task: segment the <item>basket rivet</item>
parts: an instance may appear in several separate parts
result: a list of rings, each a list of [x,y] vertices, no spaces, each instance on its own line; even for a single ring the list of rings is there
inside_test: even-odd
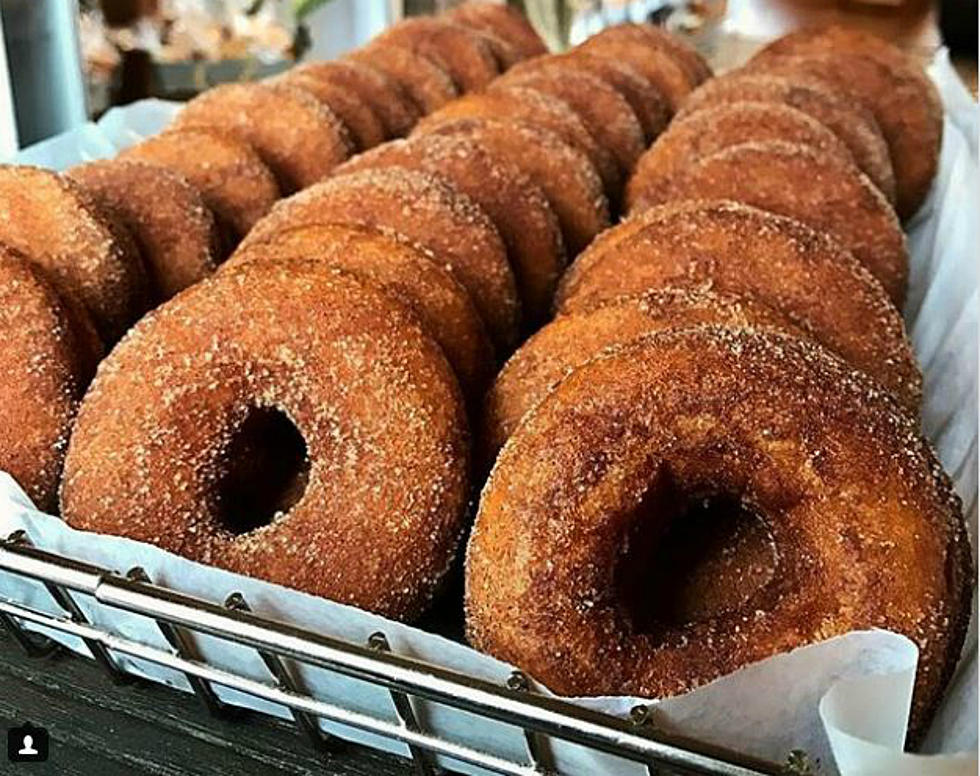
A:
[[[224,602],[224,606],[231,610],[246,612],[251,610],[241,592],[235,591],[227,596]]]
[[[6,543],[15,544],[23,544],[28,543],[28,537],[26,531],[22,529],[19,529],[12,532],[5,540]]]
[[[797,749],[791,751],[787,758],[784,772],[789,776],[811,776],[814,772],[808,754],[802,750]]]
[[[652,723],[652,712],[649,706],[641,704],[631,708],[630,713],[630,719],[633,724],[639,726],[650,724]]]
[[[386,652],[390,651],[390,645],[384,633],[379,631],[373,633],[369,636],[367,641],[369,648],[381,652]]]
[[[507,681],[507,688],[516,692],[528,692],[530,689],[530,683],[527,676],[522,672],[518,670],[514,670],[510,675]]]
[[[149,578],[142,566],[135,566],[126,572],[126,578],[131,581],[142,582],[149,581]]]

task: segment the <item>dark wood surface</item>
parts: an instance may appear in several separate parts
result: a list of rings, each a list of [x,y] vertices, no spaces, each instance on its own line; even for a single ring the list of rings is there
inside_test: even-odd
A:
[[[212,718],[193,696],[142,681],[116,687],[94,662],[63,652],[47,658],[30,659],[0,626],[0,724],[5,742],[7,729],[28,721],[49,730],[51,755],[46,763],[8,764],[4,750],[0,748],[0,773],[63,776],[256,776],[271,774],[354,776],[404,776],[413,772],[409,761],[349,744],[341,753],[319,757],[290,724],[263,715],[249,713],[233,721]]]

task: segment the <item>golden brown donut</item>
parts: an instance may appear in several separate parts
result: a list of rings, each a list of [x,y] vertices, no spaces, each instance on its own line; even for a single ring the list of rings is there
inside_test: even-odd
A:
[[[91,162],[71,168],[67,174],[93,195],[101,206],[116,216],[131,233],[138,246],[149,276],[154,298],[157,302],[164,301],[183,289],[212,273],[223,256],[223,242],[213,215],[204,202],[199,190],[177,171],[141,162],[112,159]]]
[[[900,316],[877,281],[832,237],[791,219],[731,202],[679,202],[646,211],[607,232],[576,261],[561,282],[556,302],[558,310],[565,313],[589,309],[603,300],[670,286],[691,287],[707,286],[719,292],[751,296],[788,316],[814,339],[887,387],[914,415],[921,400],[921,377]]]
[[[482,208],[492,220],[505,244],[520,295],[526,326],[536,326],[548,316],[557,282],[566,264],[565,250],[557,218],[541,189],[513,163],[488,151],[464,135],[416,135],[408,140],[390,142],[352,159],[337,169],[337,175],[364,169],[395,167],[418,170],[443,177]]]
[[[354,153],[366,150],[384,141],[386,134],[385,126],[368,101],[362,98],[356,91],[329,79],[317,76],[315,71],[316,63],[312,72],[309,65],[299,66],[272,80],[268,83],[283,83],[306,91],[330,109],[345,126],[350,136]]]
[[[972,565],[961,503],[917,426],[873,382],[817,346],[777,333],[716,327],[658,333],[594,359],[571,374],[531,412],[505,447],[484,490],[466,558],[467,635],[475,647],[514,664],[559,694],[661,697],[682,693],[766,657],[854,630],[881,628],[905,634],[921,648],[911,722],[913,730],[928,721],[957,662],[970,610]],[[731,521],[739,509],[761,523],[772,541],[765,575],[733,575],[727,582],[742,593],[737,605],[702,612],[697,619],[664,617],[661,598],[671,598],[676,579],[656,578],[663,534],[700,512],[709,526]]]
[[[528,58],[547,53],[547,47],[527,18],[516,8],[503,4],[470,1],[453,8],[445,17],[456,23],[481,31],[491,33],[506,41],[518,51],[522,58]]]
[[[278,231],[264,239],[252,241],[241,247],[224,266],[233,267],[248,261],[316,260],[350,273],[365,281],[379,286],[414,312],[428,333],[438,342],[459,379],[465,394],[473,398],[480,396],[492,376],[495,360],[492,343],[467,291],[430,251],[393,233],[369,227],[337,223],[331,224],[312,224]]]
[[[496,156],[510,161],[524,171],[544,192],[556,214],[570,255],[574,256],[610,223],[609,205],[603,191],[602,182],[589,158],[554,133],[526,122],[494,119],[460,119],[421,129],[417,133],[460,135],[472,140]]]
[[[103,363],[81,407],[67,455],[61,495],[62,515],[75,528],[130,537],[195,560],[401,619],[413,619],[430,603],[457,550],[468,495],[466,421],[458,385],[441,351],[408,310],[379,289],[316,261],[250,262],[201,282],[145,317]],[[253,468],[263,477],[246,477]]]
[[[70,304],[56,292],[39,267],[19,251],[0,244],[0,336],[4,344],[0,351],[0,370],[3,398],[0,402],[0,470],[10,473],[41,510],[53,513],[57,508],[57,491],[70,432],[78,404],[101,356],[102,347],[91,321],[81,306]]]
[[[349,223],[390,229],[426,247],[452,272],[469,293],[500,352],[506,352],[516,341],[519,329],[520,304],[505,247],[496,228],[485,212],[471,199],[439,176],[396,168],[381,170],[368,170],[332,178],[282,201],[249,234],[246,244],[273,235],[285,228],[314,223]]]
[[[210,130],[192,129],[172,129],[146,139],[120,153],[119,158],[141,161],[166,167],[181,173],[200,190],[205,202],[229,233],[233,242],[240,240],[280,197],[280,189],[273,174],[250,145],[229,135]]]
[[[407,134],[418,119],[420,112],[401,83],[396,79],[390,78],[383,68],[373,66],[372,62],[362,61],[352,55],[343,60],[314,62],[303,65],[301,70],[305,78],[315,78],[355,95],[371,108],[382,123],[386,138],[399,137]]]
[[[698,199],[730,199],[794,218],[833,235],[880,281],[896,305],[901,305],[905,295],[908,272],[908,258],[901,226],[886,199],[870,180],[852,164],[834,155],[806,146],[778,141],[738,144],[702,158],[673,175],[663,195],[649,199],[642,195],[635,204],[636,211],[669,200]]]
[[[402,90],[411,100],[415,116],[410,125],[401,132],[389,136],[402,136],[408,133],[419,116],[432,112],[458,96],[458,91],[449,73],[442,67],[431,60],[399,46],[370,44],[347,55],[345,60],[367,65],[382,73]]]
[[[800,74],[773,75],[744,71],[735,71],[704,83],[688,96],[676,117],[680,119],[699,110],[733,102],[751,101],[783,104],[804,112],[829,128],[847,145],[857,165],[876,185],[891,203],[896,202],[895,181],[887,144],[873,114],[860,103],[842,96],[825,82]]]
[[[710,291],[705,288],[676,288],[666,287],[635,295],[617,297],[571,313],[559,315],[529,338],[508,360],[486,395],[479,444],[482,460],[489,466],[525,415],[544,398],[552,387],[577,368],[610,346],[626,344],[644,335],[665,329],[682,328],[705,324],[772,327],[808,340],[810,335],[785,315],[751,297]]]
[[[0,165],[0,242],[28,256],[60,294],[77,299],[90,315],[102,339],[108,343],[115,342],[148,307],[150,291],[146,270],[132,237],[87,191],[70,179],[46,169],[13,165]]]
[[[302,189],[325,177],[335,166],[348,158],[354,149],[348,129],[331,109],[308,92],[280,82],[276,84],[264,83],[225,84],[208,90],[194,98],[183,107],[173,122],[173,127],[216,127],[241,138],[252,145],[277,178],[284,193]]]
[[[375,38],[372,45],[385,46],[390,45],[402,47],[428,58],[446,70],[461,93],[481,90],[501,72],[491,45],[485,36],[470,28],[442,19],[431,17],[415,17],[402,20]]]
[[[681,66],[692,83],[696,85],[710,79],[714,74],[707,62],[695,48],[679,37],[656,25],[643,23],[627,23],[607,27],[589,39],[596,45],[611,42],[628,42],[641,43],[647,46],[670,54]]]
[[[746,67],[752,71],[782,74],[799,73],[822,79],[849,98],[860,102],[873,112],[888,144],[897,187],[898,212],[903,219],[911,217],[918,210],[929,191],[937,169],[942,137],[942,106],[935,87],[919,68],[905,60],[904,55],[896,51],[892,57],[883,55],[885,44],[873,36],[855,31],[851,33],[832,33],[828,36],[804,34],[757,54]]]
[[[784,141],[811,147],[851,163],[855,161],[846,145],[829,129],[805,113],[784,105],[761,102],[734,102],[700,110],[675,120],[640,159],[627,186],[625,200],[627,208],[641,198],[651,201],[663,201],[673,175],[694,161],[732,146],[747,142]]]

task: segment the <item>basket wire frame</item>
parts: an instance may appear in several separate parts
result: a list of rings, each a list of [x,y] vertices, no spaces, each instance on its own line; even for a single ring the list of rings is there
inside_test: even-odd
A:
[[[44,657],[58,647],[53,641],[28,632],[28,625],[41,626],[82,639],[94,658],[116,684],[132,679],[114,656],[125,655],[182,673],[204,708],[216,717],[234,714],[236,709],[220,700],[214,688],[220,686],[288,708],[298,731],[311,741],[317,753],[328,754],[338,751],[342,740],[321,729],[320,720],[328,720],[404,743],[420,776],[437,775],[436,754],[508,776],[558,775],[551,758],[549,739],[559,739],[645,765],[649,774],[711,774],[715,776],[768,776],[813,773],[805,753],[793,750],[784,763],[773,763],[657,731],[649,707],[635,707],[627,720],[591,711],[562,700],[534,693],[526,676],[515,670],[505,687],[393,653],[383,632],[372,633],[365,646],[339,640],[255,615],[241,593],[231,593],[221,606],[155,585],[138,566],[123,575],[33,547],[22,530],[0,541],[0,570],[42,583],[64,614],[51,614],[0,595],[0,622],[31,657]],[[413,703],[417,700],[435,703],[522,729],[527,760],[509,760],[426,730],[419,722]],[[307,665],[367,682],[387,690],[398,722],[345,708],[341,703],[313,696],[301,684],[290,664]],[[146,645],[90,623],[74,598],[81,593],[103,605],[154,620],[171,650]],[[206,635],[251,648],[259,654],[270,676],[265,682],[208,664],[198,655],[193,634]]]

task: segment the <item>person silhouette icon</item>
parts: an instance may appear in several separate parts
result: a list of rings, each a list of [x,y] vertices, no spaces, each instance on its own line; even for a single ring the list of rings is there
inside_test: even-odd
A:
[[[23,737],[23,744],[21,748],[18,752],[17,755],[30,756],[37,755],[38,751],[34,747],[34,741],[32,736],[28,734]]]
[[[48,732],[45,728],[27,723],[17,727],[7,729],[7,750],[8,760],[12,762],[43,762],[48,759],[50,740]]]

